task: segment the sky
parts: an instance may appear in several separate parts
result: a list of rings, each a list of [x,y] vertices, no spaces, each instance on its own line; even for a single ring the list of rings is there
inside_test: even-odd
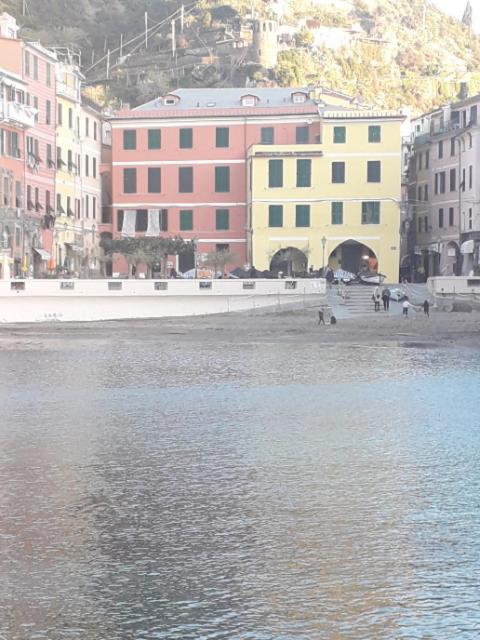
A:
[[[431,0],[436,6],[445,12],[458,18],[461,19],[466,5],[467,0]],[[471,4],[473,9],[474,25],[476,31],[480,33],[480,0],[471,0]]]

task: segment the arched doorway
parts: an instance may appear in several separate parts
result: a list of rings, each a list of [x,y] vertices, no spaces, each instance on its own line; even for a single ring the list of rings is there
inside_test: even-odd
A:
[[[270,264],[270,271],[277,273],[280,271],[289,276],[293,276],[296,274],[304,273],[307,271],[308,259],[304,252],[294,247],[287,247],[276,252],[272,258]]]
[[[440,260],[440,275],[449,276],[460,274],[460,250],[458,244],[454,241],[450,241],[444,245]]]
[[[328,265],[333,271],[340,269],[356,274],[360,272],[366,272],[377,273],[378,269],[378,259],[374,252],[364,244],[354,240],[346,240],[336,247],[331,253],[328,260]]]

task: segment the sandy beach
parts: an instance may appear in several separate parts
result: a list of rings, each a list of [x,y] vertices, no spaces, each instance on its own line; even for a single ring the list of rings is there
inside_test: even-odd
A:
[[[316,308],[270,313],[219,315],[143,320],[131,320],[88,323],[72,323],[9,325],[0,326],[0,349],[55,348],[57,342],[59,348],[80,349],[82,344],[94,342],[113,345],[117,342],[197,342],[205,344],[242,343],[304,343],[313,342],[328,345],[355,344],[377,346],[397,345],[408,347],[425,348],[462,346],[475,348],[480,347],[480,312],[462,313],[431,312],[430,318],[426,318],[419,312],[410,314],[408,318],[392,314],[374,313],[370,315],[341,320],[334,326],[318,325]]]

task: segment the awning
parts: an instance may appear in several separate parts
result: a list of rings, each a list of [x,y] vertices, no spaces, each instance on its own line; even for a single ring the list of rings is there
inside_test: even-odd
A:
[[[72,243],[64,242],[66,243],[64,243],[66,247],[77,253],[81,253],[83,252],[83,248],[79,246]]]
[[[474,253],[475,246],[474,244],[474,240],[468,240],[464,242],[463,242],[461,246],[460,250],[463,255],[467,254],[471,254]]]
[[[46,261],[51,259],[51,254],[47,251],[42,249],[36,248],[34,248],[34,250],[41,258],[41,259]]]

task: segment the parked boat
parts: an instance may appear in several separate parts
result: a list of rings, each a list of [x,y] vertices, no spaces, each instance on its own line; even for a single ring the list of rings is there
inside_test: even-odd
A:
[[[379,285],[383,283],[385,279],[384,275],[376,273],[359,273],[358,276],[359,281],[364,284],[371,285]]]

